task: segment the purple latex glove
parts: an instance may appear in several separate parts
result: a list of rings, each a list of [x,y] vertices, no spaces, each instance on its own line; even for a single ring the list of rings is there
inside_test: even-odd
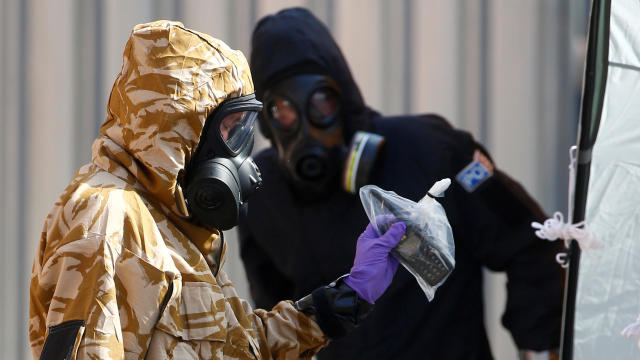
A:
[[[390,284],[397,269],[399,263],[389,252],[395,247],[404,235],[406,230],[406,225],[402,222],[397,222],[383,235],[379,237],[373,226],[370,223],[365,230],[360,236],[357,241],[356,255],[349,276],[344,279],[345,283],[353,289],[363,299],[372,304],[382,295]]]

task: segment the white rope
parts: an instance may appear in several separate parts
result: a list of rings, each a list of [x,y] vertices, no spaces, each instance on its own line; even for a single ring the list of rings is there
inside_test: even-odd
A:
[[[561,212],[555,212],[552,218],[547,219],[543,224],[536,222],[532,222],[531,226],[536,229],[535,233],[537,237],[551,241],[559,239],[564,240],[566,248],[569,248],[569,240],[575,240],[582,251],[601,247],[594,233],[591,232],[584,221],[574,224],[565,221]],[[575,145],[570,147],[569,154],[570,160],[569,167],[568,202],[568,220],[573,217],[573,204],[575,188],[577,159],[577,148]],[[567,252],[561,252],[556,255],[556,260],[561,266],[566,268],[568,264]]]
[[[536,222],[532,222],[531,226],[536,229],[535,233],[537,237],[552,241],[559,239],[565,240],[565,245],[567,245],[569,240],[573,240],[577,241],[582,251],[601,247],[600,246],[594,233],[590,231],[590,230],[584,221],[574,224],[567,222],[565,223],[562,213],[558,212],[555,212],[553,217],[545,220],[543,224]]]
[[[627,338],[633,338],[631,337],[640,338],[640,317],[639,315],[635,322],[627,326],[622,330],[621,335]],[[640,348],[640,341],[638,345]]]
[[[585,221],[574,224],[564,222],[563,214],[559,212],[555,212],[553,217],[545,220],[543,224],[536,222],[532,222],[531,226],[536,229],[535,233],[538,238],[553,241],[560,239],[564,240],[567,248],[570,240],[575,240],[582,251],[600,248],[601,246],[594,233],[590,231]],[[561,252],[556,255],[556,260],[561,266],[566,268],[568,265],[567,253]]]
[[[568,267],[568,261],[567,256],[569,255],[565,252],[561,252],[557,254],[556,255],[555,259],[557,263],[561,265],[561,267],[566,268]]]

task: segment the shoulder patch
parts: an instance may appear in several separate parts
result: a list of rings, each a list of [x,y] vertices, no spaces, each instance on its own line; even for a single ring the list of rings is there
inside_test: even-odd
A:
[[[49,328],[49,333],[46,339],[40,358],[41,360],[58,359],[70,359],[74,358],[81,340],[84,332],[85,322],[82,320],[71,320]]]
[[[482,163],[478,160],[474,160],[464,168],[456,175],[456,179],[459,184],[468,192],[472,192],[476,190],[482,183],[492,176],[492,171],[489,169]]]

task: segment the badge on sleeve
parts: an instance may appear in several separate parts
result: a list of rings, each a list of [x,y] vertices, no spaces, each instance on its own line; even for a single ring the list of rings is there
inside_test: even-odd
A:
[[[478,150],[476,150],[474,154],[473,161],[464,168],[456,175],[456,179],[465,190],[470,193],[474,191],[485,181],[493,175],[493,165],[487,157]]]

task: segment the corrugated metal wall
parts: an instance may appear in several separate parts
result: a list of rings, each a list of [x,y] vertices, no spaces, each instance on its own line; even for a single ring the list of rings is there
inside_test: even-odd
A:
[[[329,26],[341,46],[368,103],[386,114],[432,112],[443,114],[457,126],[468,129],[487,145],[498,165],[520,180],[540,201],[547,211],[566,208],[566,150],[574,140],[582,50],[586,1],[552,0],[401,0],[228,0],[153,1],[103,0],[0,0],[0,275],[2,280],[0,302],[0,348],[5,359],[30,358],[27,336],[28,281],[34,249],[46,214],[77,168],[90,159],[90,146],[104,117],[108,93],[121,65],[121,54],[130,31],[135,24],[163,18],[183,21],[187,26],[211,34],[248,53],[253,25],[262,16],[288,6],[307,6]],[[515,358],[512,342],[498,323],[504,300],[504,277],[489,275],[486,289],[488,329],[497,359]],[[241,293],[247,294],[246,281],[233,246],[227,266]]]

